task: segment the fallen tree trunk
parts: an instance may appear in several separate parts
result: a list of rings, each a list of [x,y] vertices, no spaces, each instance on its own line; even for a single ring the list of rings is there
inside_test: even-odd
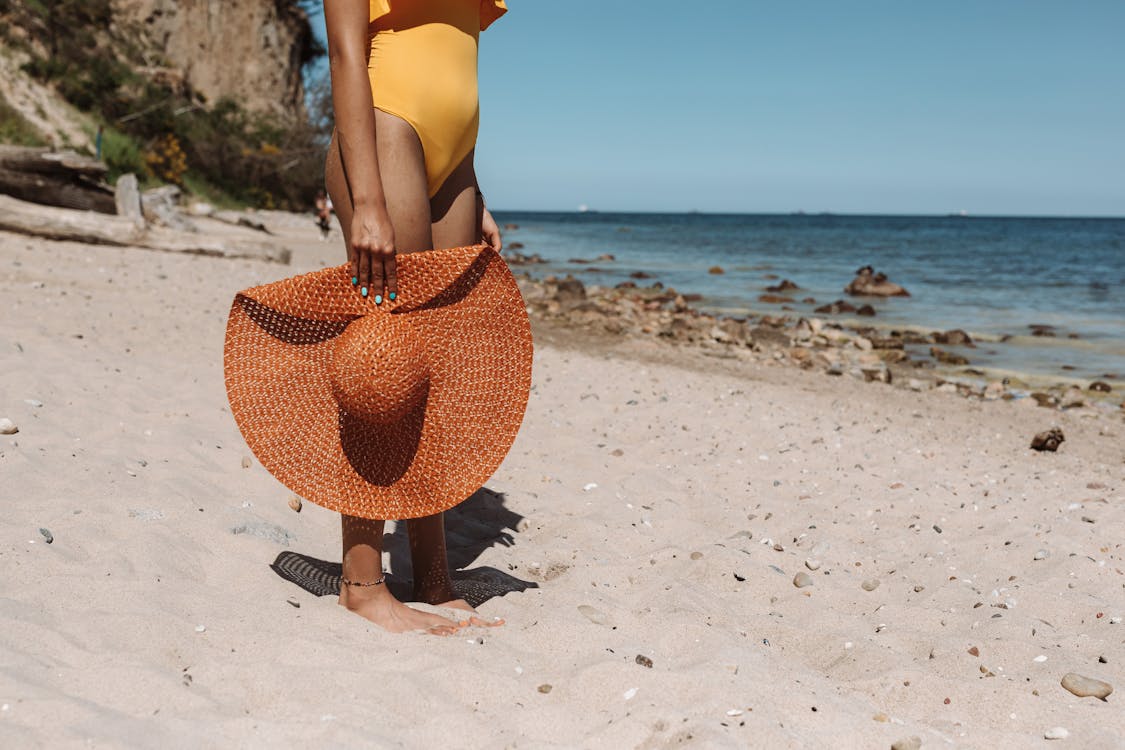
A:
[[[163,251],[231,258],[246,258],[288,264],[290,260],[290,251],[271,244],[193,234],[160,227],[143,228],[127,217],[108,216],[88,211],[79,211],[39,205],[0,195],[0,229],[50,239],[142,248]]]
[[[113,190],[104,181],[107,171],[106,165],[100,161],[68,151],[53,152],[45,148],[38,148],[0,145],[0,192],[22,200],[48,205],[96,211],[109,214],[116,212]]]

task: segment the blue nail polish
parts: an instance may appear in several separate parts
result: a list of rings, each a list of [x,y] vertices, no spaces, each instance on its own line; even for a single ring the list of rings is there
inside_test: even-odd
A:
[[[368,290],[366,286],[365,286],[361,288],[361,294],[364,298],[368,296]]]
[[[390,292],[388,296],[388,297],[390,301],[395,301],[396,297],[397,296],[395,292]]]
[[[378,305],[382,303],[382,296],[377,294],[374,298],[375,303]]]
[[[354,286],[358,284],[358,278],[354,276],[353,276],[351,280],[352,285]]]

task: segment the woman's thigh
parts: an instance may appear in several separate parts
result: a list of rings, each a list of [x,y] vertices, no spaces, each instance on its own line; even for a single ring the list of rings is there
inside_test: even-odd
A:
[[[401,118],[375,109],[376,147],[379,169],[387,210],[394,230],[396,251],[406,253],[429,249],[434,246],[431,230],[431,211],[422,146],[412,126]],[[350,242],[351,221],[354,212],[351,196],[350,179],[346,172],[337,138],[334,133],[326,163],[326,187],[333,202],[344,233],[345,243]]]
[[[462,247],[480,242],[480,210],[477,199],[473,155],[472,150],[449,177],[430,201],[432,224],[431,231],[434,248]]]

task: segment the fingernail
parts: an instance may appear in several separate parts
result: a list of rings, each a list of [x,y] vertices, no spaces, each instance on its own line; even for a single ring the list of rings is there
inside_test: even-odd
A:
[[[388,297],[390,301],[395,301],[396,297],[397,296],[395,292],[390,292],[388,296]]]
[[[376,294],[374,298],[374,300],[377,305],[381,304],[383,299],[381,295]]]
[[[354,276],[353,276],[351,280],[352,285],[354,286],[358,284],[358,278]]]
[[[364,298],[368,296],[368,290],[366,286],[365,286],[361,288],[361,294]]]

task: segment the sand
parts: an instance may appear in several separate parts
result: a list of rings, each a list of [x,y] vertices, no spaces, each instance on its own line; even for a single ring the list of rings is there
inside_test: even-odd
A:
[[[830,377],[754,359],[745,351],[590,337],[538,324],[533,393],[525,422],[510,456],[485,488],[450,517],[451,553],[474,597],[498,592],[480,610],[508,621],[501,629],[470,629],[450,638],[385,634],[320,595],[340,554],[338,516],[307,503],[299,514],[289,508],[290,494],[250,457],[226,406],[220,354],[232,294],[247,286],[339,262],[338,245],[317,242],[311,218],[269,214],[266,221],[295,255],[291,266],[0,236],[0,414],[20,432],[0,437],[0,747],[661,747],[879,748],[916,735],[924,747],[1125,747],[1125,546],[1125,427],[1120,420]],[[1059,685],[1068,671],[1106,680],[1118,689],[1106,702],[1073,696]],[[410,577],[404,540],[391,526],[386,563],[399,588]],[[1067,437],[1057,454],[1029,451],[1031,435],[1057,424]],[[1043,739],[1056,726],[1069,732],[1062,742]],[[813,585],[793,585],[802,570]]]

